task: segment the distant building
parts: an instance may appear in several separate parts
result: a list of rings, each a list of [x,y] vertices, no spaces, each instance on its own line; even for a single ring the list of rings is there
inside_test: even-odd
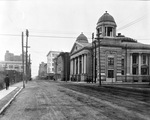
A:
[[[61,52],[59,51],[49,51],[49,53],[47,55],[47,71],[48,79],[53,79],[55,70],[54,69],[54,63],[53,59]]]
[[[41,62],[41,64],[39,66],[39,70],[38,74],[39,78],[43,78],[46,79],[47,75],[47,64],[43,62]]]
[[[68,81],[70,78],[70,57],[68,52],[61,52],[54,60],[55,75],[55,80],[66,81]]]
[[[8,52],[10,51],[6,51],[5,56],[5,61],[1,61],[0,64],[0,69],[1,71],[10,70],[14,70],[20,72],[24,71],[23,70],[22,61],[22,55],[13,55],[15,54]],[[24,65],[25,66],[25,62]],[[25,67],[23,68],[25,69]]]
[[[10,70],[14,70],[18,72],[22,72],[23,71],[22,62],[23,61],[1,61],[0,64],[0,71]]]
[[[22,54],[20,55],[13,55],[15,54],[8,52],[10,51],[6,51],[5,56],[5,61],[22,61]]]

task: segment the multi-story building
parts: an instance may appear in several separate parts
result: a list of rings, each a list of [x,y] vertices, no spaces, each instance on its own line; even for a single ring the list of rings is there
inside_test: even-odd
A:
[[[23,61],[1,61],[0,64],[0,69],[1,71],[10,70],[14,70],[18,72],[22,72],[23,71],[22,62]]]
[[[61,52],[59,51],[49,51],[49,53],[47,55],[47,71],[48,79],[53,79],[54,75],[54,70],[55,72],[54,67],[54,63],[53,59]]]
[[[70,57],[68,52],[61,52],[54,60],[55,75],[55,80],[66,81],[68,81],[70,78]]]
[[[39,78],[43,78],[46,79],[47,75],[47,64],[43,62],[41,62],[41,64],[39,66],[39,70],[38,74]]]
[[[10,51],[6,51],[5,56],[5,61],[22,61],[22,54],[20,55],[13,55],[15,54],[8,52]]]
[[[8,52],[10,51],[6,51],[5,56],[5,61],[1,61],[0,64],[0,69],[1,71],[8,70],[14,70],[18,72],[22,72],[23,71],[22,60],[22,55],[13,55],[15,54]],[[25,64],[23,65],[25,66]],[[23,68],[25,69],[25,67]]]
[[[150,80],[150,45],[139,43],[138,41],[120,34],[116,35],[116,31],[117,25],[114,19],[110,14],[106,12],[99,19],[97,23],[96,30],[96,38],[94,38],[92,44],[88,43],[87,38],[82,34],[78,37],[73,47],[72,48],[70,55],[71,61],[70,60],[71,66],[70,75],[71,79],[80,81],[87,80],[88,80],[89,77],[92,81],[111,82],[149,82]]]

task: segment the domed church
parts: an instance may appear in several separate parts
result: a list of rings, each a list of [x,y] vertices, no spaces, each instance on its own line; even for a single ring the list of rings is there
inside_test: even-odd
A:
[[[95,82],[99,81],[104,82],[150,82],[150,45],[148,45],[140,43],[133,39],[120,34],[116,35],[116,31],[117,25],[113,17],[106,11],[98,20],[96,28],[96,36],[95,38],[93,37],[92,43],[89,43],[87,37],[82,33],[78,36],[74,44],[70,53],[70,67],[71,65],[70,72],[70,79],[73,81],[90,81]]]
[[[77,37],[77,38],[74,44],[70,53],[70,80],[73,81],[85,81],[88,79],[86,78],[92,75],[91,67],[92,69],[91,62],[92,58],[91,57],[92,44],[88,42],[88,40],[86,36],[82,33]]]

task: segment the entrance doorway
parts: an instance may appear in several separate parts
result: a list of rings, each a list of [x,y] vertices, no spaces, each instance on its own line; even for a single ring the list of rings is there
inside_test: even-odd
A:
[[[114,74],[114,70],[108,70],[108,74],[106,80],[108,82],[115,82]]]

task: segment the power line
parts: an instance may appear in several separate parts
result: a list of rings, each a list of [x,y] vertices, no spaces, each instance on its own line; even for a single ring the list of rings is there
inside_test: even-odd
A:
[[[43,35],[30,35],[30,37],[39,37],[52,38],[65,38],[76,39],[78,37],[70,37],[64,36],[66,37],[61,36],[57,36]],[[20,37],[22,35],[12,34],[0,34],[0,35],[7,36],[19,36]],[[92,38],[87,38],[90,39]]]
[[[143,16],[127,24],[117,29],[118,31],[121,30],[122,30],[131,26],[137,23],[138,22],[143,21],[141,20],[145,19],[145,16],[147,15],[143,15]]]
[[[78,37],[68,37],[58,36],[54,36],[44,35],[46,36],[42,35],[30,35],[30,37],[40,37],[53,38],[65,38],[70,39],[68,38],[72,39],[76,39]],[[0,35],[5,36],[16,36],[14,37],[19,36],[20,37],[22,35],[12,34],[0,34]],[[150,38],[139,38],[141,39],[137,39],[140,40],[150,40]],[[87,39],[91,39],[93,38],[89,38]]]

